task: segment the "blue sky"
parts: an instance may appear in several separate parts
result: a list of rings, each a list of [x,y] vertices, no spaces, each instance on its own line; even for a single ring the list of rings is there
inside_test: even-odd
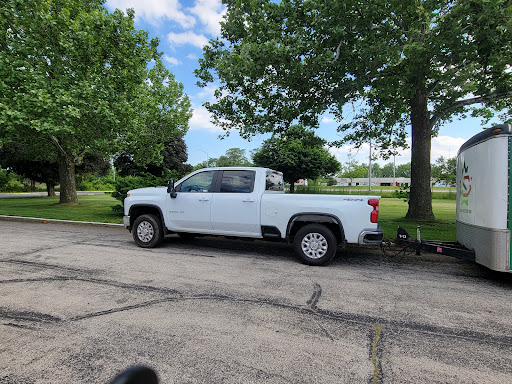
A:
[[[239,137],[236,131],[231,132],[229,137],[222,140],[218,138],[223,132],[212,124],[208,113],[202,104],[207,101],[213,101],[214,87],[200,88],[195,85],[197,80],[193,72],[198,66],[198,60],[202,55],[202,48],[210,39],[220,35],[220,25],[225,9],[219,0],[107,0],[106,5],[109,10],[133,8],[136,16],[135,27],[149,31],[150,37],[158,37],[160,41],[159,49],[164,53],[163,58],[166,66],[184,86],[185,93],[190,97],[194,111],[189,130],[184,139],[188,147],[189,164],[194,165],[203,161],[208,157],[218,157],[224,154],[227,149],[235,147],[246,149],[248,155],[250,150],[258,148],[267,137],[257,136],[249,142]],[[482,129],[478,119],[466,119],[461,121],[455,121],[442,127],[439,132],[439,136],[433,139],[432,148],[432,161],[440,156],[454,157],[462,143]],[[331,152],[343,163],[347,161],[349,154],[361,162],[366,162],[368,157],[368,145],[356,151],[346,146],[341,148],[332,148]],[[317,134],[328,140],[335,140],[337,123],[327,114],[323,119]],[[397,164],[410,162],[410,151],[405,149],[401,155],[396,157]],[[385,164],[382,159],[378,163]]]

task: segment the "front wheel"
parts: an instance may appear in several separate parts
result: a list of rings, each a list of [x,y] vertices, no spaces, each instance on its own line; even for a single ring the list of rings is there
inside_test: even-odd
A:
[[[135,220],[132,232],[133,233],[133,237],[137,245],[144,248],[151,248],[155,247],[163,241],[163,231],[161,222],[157,216],[150,214],[146,214],[140,216]]]
[[[314,266],[325,265],[334,257],[337,249],[337,239],[330,229],[323,225],[319,224],[310,224],[301,228],[295,235],[293,244],[296,253],[305,264]]]

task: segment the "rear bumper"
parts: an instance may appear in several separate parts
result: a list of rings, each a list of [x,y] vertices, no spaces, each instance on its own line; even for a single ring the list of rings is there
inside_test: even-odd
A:
[[[383,237],[383,229],[379,226],[375,229],[365,229],[360,233],[359,238],[359,244],[378,244],[382,243]]]

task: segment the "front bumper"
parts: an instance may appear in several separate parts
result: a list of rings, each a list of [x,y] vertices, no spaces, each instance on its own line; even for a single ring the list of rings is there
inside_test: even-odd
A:
[[[123,218],[123,223],[124,227],[130,231],[131,231],[131,226],[130,217],[129,215],[125,215]]]
[[[379,226],[378,225],[377,229],[365,229],[360,233],[359,238],[359,244],[378,244],[382,243],[383,237],[383,229]]]

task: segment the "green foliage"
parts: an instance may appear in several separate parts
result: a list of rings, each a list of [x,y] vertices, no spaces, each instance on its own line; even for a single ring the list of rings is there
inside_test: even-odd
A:
[[[171,173],[167,173],[166,175],[159,177],[149,173],[146,173],[139,176],[133,176],[121,177],[116,180],[114,193],[113,191],[112,196],[122,202],[123,202],[126,197],[129,190],[140,188],[151,187],[166,186],[170,177],[172,176]]]
[[[368,166],[365,164],[361,164],[357,161],[349,154],[349,160],[344,164],[343,171],[340,175],[341,177],[350,179],[351,180],[355,178],[361,178],[368,177]]]
[[[437,159],[435,164],[432,167],[432,177],[436,183],[442,181],[448,184],[456,184],[456,157],[447,159],[441,156],[441,157]]]
[[[410,186],[408,185],[401,185],[398,190],[395,190],[394,193],[394,197],[402,199],[405,202],[409,202],[410,196]]]
[[[185,164],[188,159],[187,148],[182,136],[174,136],[164,143],[164,147],[160,154],[164,160],[159,163],[149,163],[143,166],[137,164],[134,158],[135,156],[127,150],[122,153],[117,155],[114,161],[114,165],[120,176],[137,176],[147,172],[157,176],[161,175],[164,170],[171,170],[175,171],[178,178],[182,177],[191,172],[194,168],[189,164]]]
[[[115,185],[114,180],[112,176],[108,176],[98,177],[94,175],[87,175],[82,178],[80,183],[78,185],[78,189],[82,191],[112,191],[115,189]]]
[[[300,179],[315,179],[321,176],[326,176],[330,174],[335,174],[341,166],[334,156],[330,154],[326,148],[324,149],[325,141],[314,134],[314,132],[298,125],[291,127],[289,131],[281,136],[273,136],[272,138],[265,140],[260,150],[253,154],[253,160],[255,165],[270,168],[282,172],[285,181],[290,184],[290,190],[293,194],[294,188],[294,183]]]
[[[134,29],[134,11],[129,9],[126,14],[118,10],[109,13],[102,0],[7,0],[0,4],[0,50],[0,140],[22,138],[28,141],[42,143],[52,148],[59,162],[61,191],[61,202],[76,202],[74,167],[86,152],[97,152],[107,156],[130,146],[139,164],[161,160],[162,145],[170,136],[185,133],[190,115],[190,101],[183,95],[182,87],[164,67],[161,62],[157,39],[148,40],[148,32]],[[156,61],[148,72],[147,65],[152,60]]]
[[[252,165],[246,155],[246,150],[238,148],[231,148],[226,151],[226,153],[218,158],[210,158],[206,161],[201,162],[194,167],[194,170],[210,167],[218,167],[241,166],[250,166]]]
[[[215,123],[225,129],[237,129],[242,137],[248,138],[259,133],[284,133],[297,121],[305,126],[317,127],[323,113],[331,110],[342,124],[338,128],[341,137],[337,145],[352,141],[357,147],[370,141],[385,155],[392,155],[400,147],[405,147],[408,130],[412,126],[412,182],[415,186],[411,196],[412,214],[421,217],[431,217],[431,205],[420,204],[429,193],[431,137],[443,123],[472,114],[487,121],[502,110],[504,122],[512,121],[512,74],[510,63],[512,52],[512,6],[509,0],[458,0],[452,1],[400,0],[380,1],[338,0],[326,1],[314,0],[276,1],[268,0],[231,0],[227,2],[227,13],[222,28],[222,37],[211,41],[204,49],[196,75],[202,87],[214,82],[221,85],[216,91],[216,102],[203,104],[212,113]],[[349,120],[343,107],[349,102],[358,107],[351,110]]]
[[[48,153],[40,143],[36,143],[30,144],[21,140],[13,142],[5,142],[0,148],[0,165],[11,170],[24,177],[37,182],[46,183],[49,196],[53,193],[54,186],[58,184],[59,178],[58,166],[55,157]]]
[[[5,192],[24,192],[24,186],[22,182],[22,177],[13,172],[9,172],[4,169],[0,169],[0,191]]]

